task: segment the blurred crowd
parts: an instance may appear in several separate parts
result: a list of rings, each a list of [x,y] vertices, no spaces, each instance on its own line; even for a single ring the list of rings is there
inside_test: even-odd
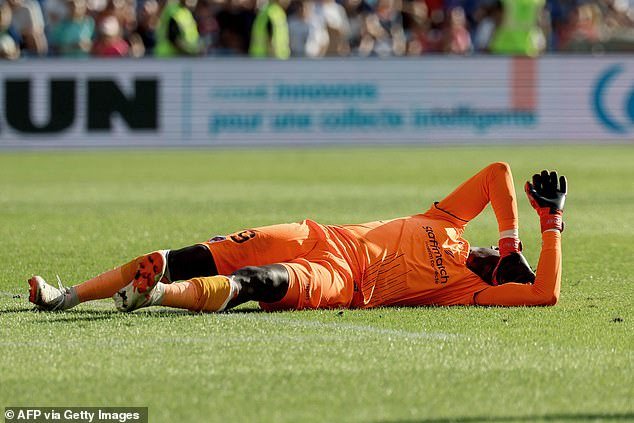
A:
[[[41,56],[88,57],[201,56],[205,55],[271,57],[282,59],[293,57],[356,56],[414,56],[437,53],[462,55],[476,53],[508,54],[534,56],[550,51],[595,52],[609,51],[634,52],[634,0],[317,0],[313,1],[269,0],[0,0],[0,59]]]

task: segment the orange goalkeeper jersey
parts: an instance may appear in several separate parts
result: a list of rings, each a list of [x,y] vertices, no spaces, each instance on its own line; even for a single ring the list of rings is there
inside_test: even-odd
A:
[[[360,275],[360,280],[355,288],[361,292],[362,303],[352,305],[359,307],[374,307],[384,305],[443,305],[474,304],[474,293],[489,286],[465,266],[469,251],[469,243],[462,237],[463,229],[452,225],[451,221],[439,218],[440,211],[435,213],[433,209],[426,213],[384,221],[337,227],[340,235],[350,237],[357,246],[355,250],[356,274]]]
[[[559,231],[547,231],[542,234],[542,247],[535,282],[531,284],[508,283],[498,286],[490,286],[467,268],[466,263],[469,252],[469,244],[462,236],[467,224],[490,202],[496,215],[500,232],[517,227],[517,208],[513,183],[509,166],[504,163],[494,163],[466,181],[440,202],[433,205],[426,213],[398,219],[337,227],[336,231],[357,243],[355,268],[360,281],[356,287],[360,292],[353,305],[360,307],[371,307],[383,305],[449,305],[470,304],[511,306],[522,305],[551,305],[556,303],[560,294],[562,261],[561,244],[561,235]]]

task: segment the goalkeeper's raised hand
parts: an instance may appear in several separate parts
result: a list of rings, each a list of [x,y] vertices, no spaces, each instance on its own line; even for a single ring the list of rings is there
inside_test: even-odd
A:
[[[547,230],[556,230],[563,231],[564,225],[562,216],[567,190],[567,181],[565,176],[558,177],[557,172],[550,172],[544,170],[539,174],[533,175],[532,182],[526,182],[525,187],[525,191],[528,197],[530,203],[540,216],[541,230],[543,232]]]

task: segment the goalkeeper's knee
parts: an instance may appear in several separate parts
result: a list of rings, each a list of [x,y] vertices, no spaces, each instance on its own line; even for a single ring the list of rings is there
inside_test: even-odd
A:
[[[211,276],[217,275],[218,273],[212,254],[206,246],[198,244],[175,250],[170,250],[167,256],[167,270],[166,274],[170,282],[189,280],[193,278]]]
[[[276,302],[282,299],[286,294],[288,290],[289,284],[288,272],[284,266],[279,264],[262,266],[250,266],[242,268],[237,271],[232,275],[233,279],[240,287],[240,291],[238,297],[242,302],[247,301]]]

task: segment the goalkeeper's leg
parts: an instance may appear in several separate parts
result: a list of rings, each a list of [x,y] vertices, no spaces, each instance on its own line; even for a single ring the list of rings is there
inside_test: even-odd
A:
[[[139,306],[118,300],[115,295],[115,303],[120,311],[132,311],[141,307],[158,305],[200,312],[219,312],[249,301],[257,301],[269,303],[280,301],[287,293],[289,286],[289,279],[287,269],[282,264],[273,264],[262,266],[251,266],[240,269],[230,276],[219,275],[207,277],[199,277],[176,283],[170,285],[159,283],[153,291],[147,302]],[[123,290],[130,289],[131,284]]]
[[[122,309],[137,308],[151,300],[149,296],[158,282],[168,283],[200,277],[214,276],[220,273],[230,274],[247,265],[259,266],[288,261],[304,255],[312,249],[320,237],[320,225],[308,220],[299,223],[276,225],[242,231],[201,244],[177,250],[166,250],[150,253],[135,259],[123,265],[70,288],[56,288],[48,284],[41,277],[34,277],[30,280],[31,302],[46,310],[66,310],[82,302],[112,297],[123,290],[123,295],[127,295],[127,299],[121,298]],[[126,289],[131,282],[134,289]]]
[[[187,309],[193,311],[216,312],[231,308],[248,301],[258,301],[263,309],[267,311],[349,307],[353,301],[355,293],[352,272],[336,259],[311,262],[307,259],[299,259],[289,262],[258,266],[249,266],[239,269],[229,276],[220,275],[209,277],[191,279],[187,281],[167,285],[158,283],[149,305],[159,305]],[[118,308],[123,311],[131,311],[131,309]]]
[[[115,296],[116,307],[123,311],[130,311],[145,305],[160,305],[209,312],[221,311],[249,301],[258,301],[264,310],[347,307],[352,303],[355,292],[352,270],[346,261],[324,236],[324,228],[310,220],[296,224],[285,224],[245,231],[235,234],[224,240],[205,244],[211,253],[220,275],[205,277],[193,277],[186,281],[169,285],[159,283],[149,297],[137,304],[132,301],[123,302]],[[127,298],[134,285],[130,284],[122,292]]]
[[[179,280],[186,280],[194,277],[215,275],[218,273],[212,256],[208,248],[203,245],[195,245],[177,250],[163,250],[152,252],[136,258],[131,261],[67,289],[60,284],[59,288],[52,286],[39,276],[34,276],[29,280],[30,292],[29,300],[43,310],[67,310],[80,303],[93,300],[109,298],[124,288],[132,282],[135,289],[128,299],[137,303],[143,300],[134,297],[146,297],[158,282],[168,283]]]

